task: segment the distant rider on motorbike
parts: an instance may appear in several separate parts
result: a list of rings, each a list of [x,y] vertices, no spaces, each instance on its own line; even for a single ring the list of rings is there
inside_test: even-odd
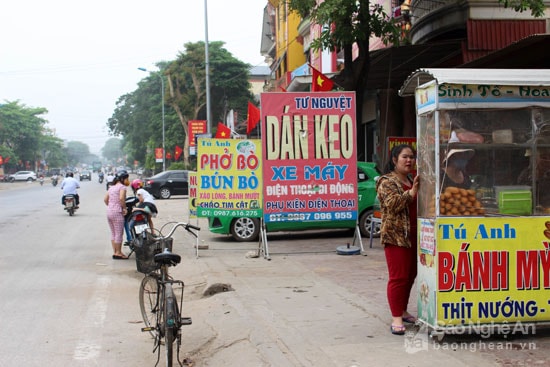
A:
[[[74,180],[74,176],[72,172],[68,172],[66,175],[65,179],[62,181],[61,186],[62,191],[63,189],[62,205],[65,205],[65,196],[68,195],[74,195],[76,200],[76,207],[78,210],[79,204],[79,196],[76,190],[80,188],[79,182],[75,179]]]

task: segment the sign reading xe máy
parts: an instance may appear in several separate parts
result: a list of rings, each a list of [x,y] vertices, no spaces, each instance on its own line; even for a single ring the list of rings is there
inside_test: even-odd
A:
[[[286,93],[262,93],[261,98],[263,166],[263,216],[265,222],[310,221],[328,220],[332,221],[357,219],[357,190],[355,94],[350,92]]]

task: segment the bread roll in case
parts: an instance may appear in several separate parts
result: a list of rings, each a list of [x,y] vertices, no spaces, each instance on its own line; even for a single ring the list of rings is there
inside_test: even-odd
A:
[[[440,215],[449,216],[476,216],[485,214],[485,210],[477,199],[474,190],[449,186],[441,193],[440,200]],[[429,211],[430,213],[435,213],[435,200],[433,200]]]

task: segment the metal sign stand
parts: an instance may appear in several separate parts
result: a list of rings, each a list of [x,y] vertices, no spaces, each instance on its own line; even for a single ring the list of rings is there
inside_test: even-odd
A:
[[[373,234],[376,226],[380,226],[382,221],[381,220],[381,219],[373,217],[372,220],[370,232],[370,246],[368,247],[372,248],[373,243],[373,239],[374,235]]]
[[[265,226],[265,224],[262,217],[261,221],[260,230],[260,234],[258,246],[258,256],[263,256],[266,260],[270,261],[271,259],[269,253],[267,238],[267,232]]]
[[[358,222],[355,229],[354,237],[353,240],[352,245],[355,246],[356,242],[357,241],[358,241],[360,246],[361,252],[362,255],[367,256],[367,253],[365,252],[362,240],[360,230]]]
[[[199,257],[199,246],[200,240],[199,242],[200,235],[200,231],[197,231],[196,244],[195,243],[196,251],[196,259],[200,258]],[[199,220],[197,216],[196,221],[196,226],[199,227]]]

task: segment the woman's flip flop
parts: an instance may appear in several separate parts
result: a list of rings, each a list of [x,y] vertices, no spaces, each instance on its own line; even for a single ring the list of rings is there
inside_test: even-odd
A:
[[[392,334],[397,335],[404,335],[406,329],[404,325],[391,325],[390,330]]]

